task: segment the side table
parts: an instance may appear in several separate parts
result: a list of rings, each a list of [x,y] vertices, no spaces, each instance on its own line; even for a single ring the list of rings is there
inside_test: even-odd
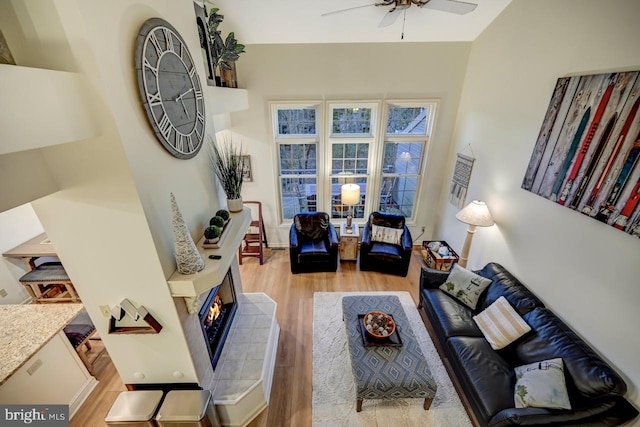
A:
[[[339,247],[340,255],[340,261],[356,261],[358,253],[359,228],[356,224],[352,224],[352,233],[347,233],[346,223],[342,223],[340,226]]]

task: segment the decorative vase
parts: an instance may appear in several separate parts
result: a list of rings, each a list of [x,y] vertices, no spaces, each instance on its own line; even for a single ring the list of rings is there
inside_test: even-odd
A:
[[[173,194],[171,193],[172,224],[175,243],[175,255],[178,272],[182,274],[193,274],[202,270],[205,266],[204,261],[199,253],[180,212]]]
[[[231,212],[241,212],[243,209],[243,202],[242,197],[240,197],[236,199],[227,199],[228,205],[228,210]]]

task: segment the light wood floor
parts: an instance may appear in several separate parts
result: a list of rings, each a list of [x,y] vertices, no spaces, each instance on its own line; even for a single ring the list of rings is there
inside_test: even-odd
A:
[[[257,258],[245,258],[241,270],[244,292],[265,292],[278,303],[277,316],[281,328],[275,372],[270,404],[249,426],[253,427],[276,426],[310,426],[312,418],[312,325],[314,292],[349,291],[408,291],[417,303],[419,273],[423,263],[419,250],[415,249],[407,278],[373,272],[360,272],[354,262],[341,262],[337,273],[311,273],[294,275],[290,273],[288,250],[267,250],[264,264],[260,266]],[[96,367],[96,374],[99,384],[70,423],[70,427],[103,427],[106,414],[119,393],[125,389],[114,367],[109,361],[108,355],[102,355]]]

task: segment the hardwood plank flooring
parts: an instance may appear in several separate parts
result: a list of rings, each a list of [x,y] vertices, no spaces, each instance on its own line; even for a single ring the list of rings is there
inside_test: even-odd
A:
[[[277,318],[281,328],[270,406],[251,422],[250,427],[279,426],[310,426],[312,419],[312,340],[313,292],[406,291],[418,302],[418,285],[420,270],[423,264],[419,249],[415,248],[407,278],[373,272],[360,272],[355,262],[341,262],[336,273],[310,273],[293,275],[290,271],[288,250],[266,250],[265,261],[261,267],[257,258],[245,258],[240,268],[244,292],[264,292],[278,303]],[[99,384],[71,421],[70,427],[103,427],[106,414],[119,393],[126,390],[106,352],[99,361],[105,366],[96,366]]]

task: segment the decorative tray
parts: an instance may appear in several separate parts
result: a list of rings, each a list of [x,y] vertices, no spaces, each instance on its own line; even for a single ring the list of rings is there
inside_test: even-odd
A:
[[[401,347],[403,344],[401,338],[399,334],[399,327],[396,321],[396,328],[395,332],[388,337],[381,339],[377,339],[370,336],[366,331],[364,324],[363,319],[366,314],[357,314],[358,321],[358,325],[361,335],[364,347],[373,347],[384,346]],[[394,317],[390,313],[389,316]]]

